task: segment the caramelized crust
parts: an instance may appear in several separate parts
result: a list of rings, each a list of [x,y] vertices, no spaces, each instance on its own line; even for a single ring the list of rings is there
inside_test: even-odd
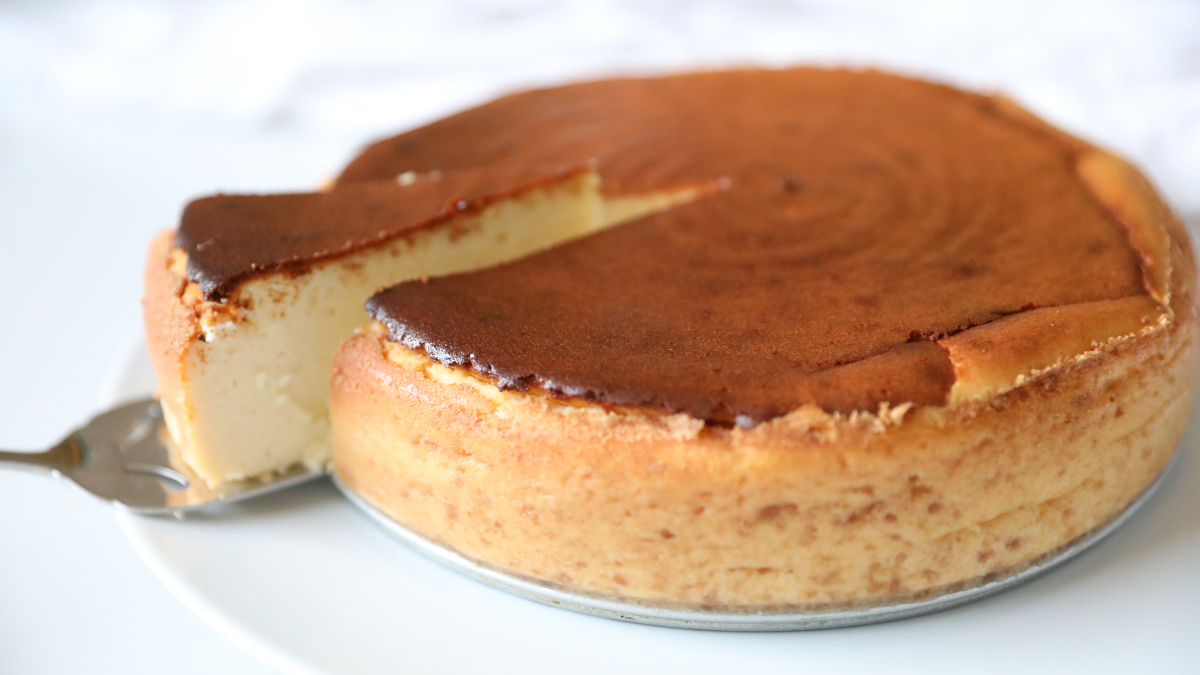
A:
[[[475,213],[493,203],[588,172],[586,165],[570,169],[529,165],[501,170],[487,168],[390,176],[388,180],[358,184],[330,192],[265,195],[218,195],[195,200],[186,206],[173,243],[187,258],[187,275],[208,300],[223,299],[245,280],[283,269],[297,274],[318,262],[351,254],[431,227],[463,221],[462,216]]]
[[[691,74],[655,80],[616,80],[517,94],[375,145],[347,169],[338,189],[351,189],[357,179],[430,166],[474,162],[504,166],[591,156],[609,189],[647,188],[657,180],[725,179],[727,188],[687,204],[493,269],[401,284],[374,297],[368,307],[396,341],[425,350],[444,364],[466,365],[512,388],[532,386],[609,405],[646,406],[720,423],[758,424],[806,404],[845,414],[875,410],[881,402],[944,405],[953,383],[950,361],[934,341],[1020,312],[1137,297],[1163,285],[1154,241],[1130,241],[1131,233],[1157,232],[1131,226],[1139,201],[1115,202],[1106,184],[1133,184],[1097,153],[1007,102],[881,73],[799,69]],[[643,140],[635,149],[622,140]]]

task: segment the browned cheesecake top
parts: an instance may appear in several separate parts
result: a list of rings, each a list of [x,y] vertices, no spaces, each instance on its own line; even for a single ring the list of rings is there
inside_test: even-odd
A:
[[[301,271],[314,262],[344,254],[477,210],[522,189],[587,168],[568,169],[528,164],[516,167],[484,167],[454,171],[437,171],[407,176],[403,182],[392,179],[342,186],[334,192],[263,195],[219,195],[195,200],[186,206],[173,243],[187,254],[187,275],[208,299],[224,298],[242,281],[262,273],[282,269]]]
[[[372,146],[343,173],[339,185],[411,171],[595,160],[609,194],[635,192],[687,181],[726,179],[727,188],[683,206],[494,269],[398,285],[371,298],[369,309],[397,341],[421,348],[443,363],[467,365],[511,387],[533,386],[606,404],[648,406],[716,421],[760,422],[809,403],[831,411],[875,410],[880,403],[941,404],[954,381],[953,368],[937,339],[1024,310],[1145,294],[1139,260],[1121,226],[1077,178],[1075,161],[1082,144],[1001,113],[991,98],[877,72],[798,69],[694,74],[655,79],[605,81],[516,94]]]

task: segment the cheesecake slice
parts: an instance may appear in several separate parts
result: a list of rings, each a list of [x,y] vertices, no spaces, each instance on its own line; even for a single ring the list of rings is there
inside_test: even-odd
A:
[[[178,231],[161,234],[151,247],[146,274],[146,335],[168,430],[185,463],[213,488],[231,481],[264,479],[300,464],[318,468],[329,462],[328,373],[337,344],[367,319],[362,304],[378,288],[405,280],[481,268],[518,257],[698,195],[715,187],[693,183],[606,202],[599,190],[599,175],[584,161],[569,171],[532,165],[503,170],[402,171],[390,179],[347,186],[323,193],[273,195],[222,195],[200,199],[186,206]]]

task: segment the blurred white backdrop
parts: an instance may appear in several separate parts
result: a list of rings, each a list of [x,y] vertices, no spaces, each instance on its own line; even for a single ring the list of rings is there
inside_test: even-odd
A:
[[[1192,0],[1011,0],[1004,2],[845,0],[447,0],[437,1],[227,0],[29,0],[0,4],[0,115],[41,115],[47,107],[79,108],[133,125],[160,124],[177,129],[222,129],[228,132],[286,132],[356,141],[427,120],[505,90],[609,74],[754,64],[778,66],[801,62],[876,65],[976,88],[1005,90],[1060,125],[1124,152],[1144,165],[1178,206],[1200,210],[1200,138],[1200,4]]]
[[[606,75],[742,65],[835,64],[878,66],[978,89],[1003,90],[1057,124],[1136,159],[1182,213],[1200,213],[1200,2],[1193,0],[1012,0],[1005,2],[777,0],[455,0],[334,2],[326,0],[0,0],[0,448],[42,448],[92,412],[115,355],[138,334],[141,266],[145,245],[156,230],[173,225],[188,198],[217,191],[305,190],[336,171],[363,143],[514,89]],[[107,508],[38,476],[0,472],[0,672],[259,673],[270,670],[207,627],[164,589],[134,555]],[[1181,597],[1200,597],[1198,587],[1181,589]]]

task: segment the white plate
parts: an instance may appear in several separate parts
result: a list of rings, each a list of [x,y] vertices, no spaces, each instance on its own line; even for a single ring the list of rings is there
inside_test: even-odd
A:
[[[190,608],[232,640],[288,673],[321,673],[553,673],[687,672],[692,673],[957,673],[1072,672],[1103,673],[1200,673],[1200,573],[1200,435],[1194,427],[1186,438],[1178,467],[1157,496],[1112,537],[1057,571],[996,597],[936,614],[879,625],[812,632],[761,634],[700,632],[629,624],[550,608],[506,594],[452,573],[403,546],[357,511],[327,481],[237,507],[226,515],[174,521],[117,513],[123,529],[155,574]],[[120,362],[108,402],[146,395],[153,387],[145,351],[140,343]]]

